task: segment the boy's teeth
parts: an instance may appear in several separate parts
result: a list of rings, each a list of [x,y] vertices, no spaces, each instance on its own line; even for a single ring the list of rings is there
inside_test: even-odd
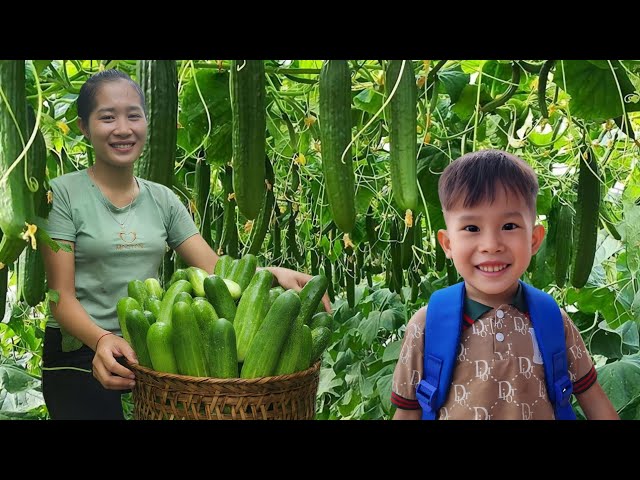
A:
[[[485,272],[491,273],[500,271],[507,267],[506,263],[505,265],[497,266],[478,266],[479,269]]]
[[[130,148],[134,145],[132,144],[114,144],[113,146],[116,148],[121,148],[123,149]]]

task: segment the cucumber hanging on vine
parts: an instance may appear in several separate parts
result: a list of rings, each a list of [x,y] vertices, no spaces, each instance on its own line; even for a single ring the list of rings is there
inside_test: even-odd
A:
[[[389,138],[391,183],[394,198],[401,210],[402,215],[407,210],[415,211],[418,204],[417,165],[417,93],[415,77],[411,60],[390,60],[387,65],[385,82],[386,96],[390,98],[388,107]]]
[[[333,220],[340,229],[347,233],[351,233],[355,224],[356,213],[355,208],[355,179],[351,147],[347,148],[351,142],[352,119],[351,114],[351,74],[349,66],[346,60],[328,60],[323,64],[319,78],[319,96],[322,161],[325,178],[326,192]]]
[[[585,286],[592,270],[597,244],[598,225],[600,206],[600,179],[598,165],[596,158],[590,147],[586,146],[580,149],[578,185],[578,195],[576,205],[576,236],[571,283],[576,288],[581,288]]]
[[[263,60],[232,60],[230,74],[230,88],[232,119],[233,187],[239,211],[248,219],[255,219],[261,208],[264,198],[265,185],[264,181],[266,173],[264,160],[266,136],[265,72]]]

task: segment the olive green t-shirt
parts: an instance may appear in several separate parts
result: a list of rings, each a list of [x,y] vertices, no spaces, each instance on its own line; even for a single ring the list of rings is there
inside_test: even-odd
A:
[[[75,243],[75,279],[76,297],[93,320],[101,327],[117,334],[121,334],[116,311],[117,301],[127,295],[127,283],[135,279],[144,280],[150,277],[157,278],[160,265],[168,246],[174,249],[199,231],[186,208],[172,191],[165,186],[136,177],[140,192],[131,205],[119,209],[111,203],[91,180],[86,170],[64,174],[52,180],[53,205],[49,215],[47,232],[53,239],[69,241]],[[59,324],[51,317],[46,325],[59,328]]]

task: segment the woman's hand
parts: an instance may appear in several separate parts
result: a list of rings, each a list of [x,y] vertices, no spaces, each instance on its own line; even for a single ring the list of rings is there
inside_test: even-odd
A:
[[[313,276],[297,271],[280,267],[266,267],[275,277],[279,285],[285,289],[293,289],[298,293]],[[325,310],[331,314],[331,304],[327,293],[325,292],[322,298]]]
[[[112,333],[103,335],[98,341],[94,357],[92,362],[93,366],[93,376],[102,384],[104,388],[112,390],[124,390],[132,388],[135,384],[135,376],[133,372],[118,362],[116,358],[124,357],[131,363],[138,363],[135,353],[129,344],[122,338]]]

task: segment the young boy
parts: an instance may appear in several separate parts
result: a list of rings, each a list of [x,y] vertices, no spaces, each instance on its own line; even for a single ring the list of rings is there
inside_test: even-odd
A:
[[[438,231],[437,238],[447,257],[452,260],[464,283],[463,319],[451,325],[461,324],[460,342],[456,350],[450,386],[442,407],[434,414],[437,419],[555,419],[554,408],[547,393],[544,366],[520,280],[545,236],[544,226],[535,224],[538,187],[537,177],[531,167],[522,160],[506,152],[495,150],[484,150],[463,155],[447,167],[439,180],[438,190],[447,229]],[[423,387],[418,398],[416,390],[423,378],[426,306],[415,313],[407,325],[400,355],[393,377],[391,401],[397,408],[394,419],[422,419]],[[594,366],[578,330],[565,312],[561,310],[569,376],[578,402],[588,419],[618,419],[617,413],[598,382]]]

